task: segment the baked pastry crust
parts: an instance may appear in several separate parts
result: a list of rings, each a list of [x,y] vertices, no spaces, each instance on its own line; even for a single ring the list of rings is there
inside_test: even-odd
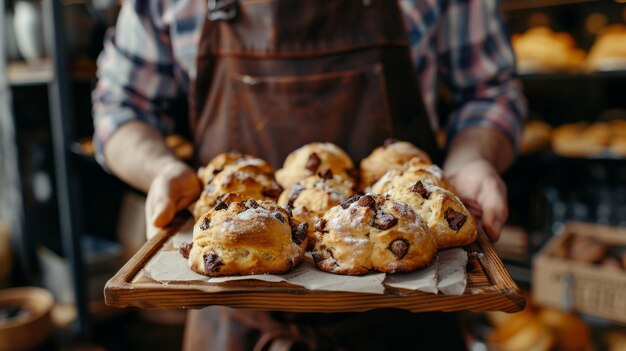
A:
[[[527,154],[541,150],[549,146],[551,142],[552,127],[547,123],[540,121],[533,120],[528,122],[524,125],[521,146],[521,154]]]
[[[277,274],[287,272],[303,260],[306,243],[306,223],[299,224],[292,219],[287,211],[272,201],[257,201],[249,199],[242,202],[221,202],[213,209],[200,217],[193,229],[193,243],[189,253],[188,264],[191,269],[198,273],[210,276],[243,275],[273,273]]]
[[[252,155],[245,154],[235,151],[231,151],[220,154],[215,157],[205,166],[198,169],[198,176],[202,183],[206,185],[212,181],[215,176],[227,168],[231,168],[244,167],[248,165],[255,165],[261,172],[269,175],[273,175],[274,171],[273,167],[263,160]]]
[[[424,221],[407,204],[388,200],[382,195],[368,194],[363,196],[356,195],[341,204],[330,209],[315,225],[315,233],[317,240],[313,254],[314,261],[321,270],[337,274],[356,275],[366,274],[371,270],[389,273],[410,271],[429,265],[436,254],[437,246]]]
[[[352,183],[338,176],[333,176],[331,172],[327,171],[318,175],[310,176],[302,180],[284,191],[278,199],[278,205],[282,206],[292,213],[293,217],[298,221],[308,223],[308,250],[312,250],[315,244],[314,225],[324,215],[326,211],[346,200],[354,194]]]
[[[374,183],[369,191],[378,194],[384,194],[398,186],[409,184],[414,184],[418,181],[421,181],[425,184],[433,184],[448,190],[454,192],[452,185],[446,180],[443,174],[443,170],[436,165],[432,164],[425,164],[419,159],[413,159],[408,162],[400,169],[393,169],[384,174],[376,183]]]
[[[214,177],[205,187],[194,207],[193,212],[195,218],[197,219],[215,206],[222,196],[226,194],[233,193],[241,195],[241,199],[268,200],[276,201],[283,190],[275,181],[271,173],[267,173],[267,169],[265,161],[255,158],[241,159],[225,167],[223,171],[217,173]]]
[[[347,153],[336,145],[328,142],[321,143],[317,142],[305,145],[295,150],[288,155],[284,163],[283,167],[276,172],[276,179],[283,188],[287,188],[307,177],[329,169],[334,175],[339,176],[356,184],[356,177],[357,173],[351,159]]]
[[[437,186],[419,181],[413,184],[404,184],[391,189],[387,194],[389,199],[408,204],[426,222],[440,249],[464,246],[469,244],[475,241],[477,237],[477,228],[474,219],[458,197],[449,191]]]
[[[392,139],[387,139],[383,146],[374,149],[372,153],[360,162],[360,184],[359,189],[362,190],[370,186],[383,176],[388,170],[401,168],[404,164],[412,159],[416,158],[425,164],[433,164],[428,154],[411,143]]]

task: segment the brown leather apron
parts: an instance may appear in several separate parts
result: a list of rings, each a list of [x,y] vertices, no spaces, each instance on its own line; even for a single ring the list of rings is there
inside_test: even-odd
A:
[[[289,152],[309,142],[330,141],[342,147],[358,162],[388,137],[411,141],[437,158],[438,150],[423,104],[410,54],[402,16],[395,0],[209,0],[209,10],[201,34],[197,59],[197,79],[191,83],[189,100],[190,124],[197,148],[198,162],[204,165],[217,154],[233,149],[260,156],[279,168]],[[340,345],[353,349],[376,349],[406,346],[408,340],[415,345],[429,345],[414,337],[417,324],[415,315],[404,311],[375,311],[363,314],[290,314],[247,311],[218,307],[211,307],[189,314],[185,342],[186,350],[241,350],[270,348],[288,350],[295,344],[311,349],[339,349]],[[432,322],[422,323],[426,330]]]
[[[202,29],[197,59],[197,78],[190,86],[190,122],[197,148],[198,161],[203,165],[217,154],[234,149],[267,159],[273,166],[279,167],[289,152],[309,142],[330,141],[342,147],[358,162],[388,137],[411,141],[432,154],[437,154],[436,142],[426,115],[411,59],[402,16],[395,0],[209,0],[209,12]]]

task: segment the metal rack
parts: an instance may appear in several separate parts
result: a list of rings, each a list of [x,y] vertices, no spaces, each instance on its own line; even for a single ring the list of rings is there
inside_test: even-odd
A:
[[[57,200],[63,252],[69,264],[73,291],[77,310],[77,316],[74,332],[79,335],[89,335],[90,327],[85,288],[85,281],[79,222],[80,215],[78,205],[78,178],[69,151],[70,142],[74,135],[74,120],[68,68],[69,62],[66,52],[65,31],[63,16],[63,6],[61,0],[42,0],[44,34],[51,48],[49,63],[39,70],[20,69],[19,65],[12,65],[9,70],[5,60],[4,45],[0,45],[0,127],[2,146],[3,171],[7,176],[7,181],[0,193],[5,203],[8,201],[11,212],[6,216],[14,221],[10,224],[13,236],[18,239],[16,245],[23,258],[21,264],[29,265],[27,251],[32,249],[33,241],[26,238],[23,231],[24,217],[20,190],[19,172],[15,141],[15,124],[11,113],[10,84],[24,85],[43,84],[47,86],[52,143],[56,181],[55,187]],[[0,18],[4,18],[4,6],[0,6]],[[0,44],[4,40],[0,35]]]

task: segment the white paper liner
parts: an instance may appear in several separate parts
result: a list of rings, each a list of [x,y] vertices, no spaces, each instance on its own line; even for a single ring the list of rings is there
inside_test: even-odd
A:
[[[467,282],[467,275],[466,268],[468,260],[468,256],[465,250],[457,248],[457,249],[444,250],[439,252],[439,271],[437,287],[440,292],[445,295],[462,295],[465,290]]]
[[[151,259],[144,269],[144,273],[150,278],[163,283],[174,281],[200,281],[210,283],[218,283],[241,280],[257,280],[271,282],[285,282],[303,287],[310,290],[356,292],[378,294],[385,294],[385,285],[396,288],[433,293],[441,292],[446,295],[462,295],[466,285],[466,274],[467,254],[463,248],[441,251],[431,265],[422,269],[409,273],[388,274],[380,273],[372,273],[362,276],[351,276],[331,274],[317,269],[309,253],[307,253],[305,260],[292,271],[281,275],[264,274],[260,275],[216,277],[212,278],[193,272],[187,265],[187,260],[177,251],[181,244],[192,240],[192,226],[186,226],[166,244],[165,248]]]

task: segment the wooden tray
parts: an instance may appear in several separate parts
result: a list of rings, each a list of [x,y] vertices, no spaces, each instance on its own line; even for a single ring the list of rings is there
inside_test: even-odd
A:
[[[239,308],[259,310],[276,310],[294,312],[352,312],[365,311],[378,308],[399,308],[415,312],[438,311],[457,311],[464,310],[517,312],[525,307],[525,299],[505,268],[482,230],[477,241],[467,248],[469,253],[467,286],[464,294],[460,296],[449,296],[387,288],[384,295],[347,292],[313,291],[286,283],[275,283],[251,280],[237,281],[215,284],[200,282],[170,282],[164,285],[145,276],[142,270],[149,260],[160,251],[169,238],[177,233],[187,218],[178,217],[167,229],[162,231],[146,243],[121,269],[116,275],[107,282],[104,293],[106,304],[115,307],[132,307],[165,309],[192,308],[200,308],[212,305],[221,305]]]

